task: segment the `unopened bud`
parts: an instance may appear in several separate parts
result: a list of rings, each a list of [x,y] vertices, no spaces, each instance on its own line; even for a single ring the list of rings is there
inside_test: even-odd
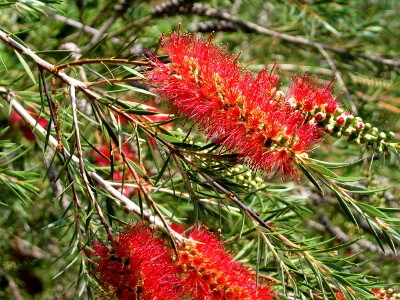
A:
[[[345,123],[346,119],[345,117],[341,116],[336,120],[336,123],[339,125],[343,125]]]
[[[350,128],[346,128],[348,129],[344,130],[342,134],[345,136],[350,136],[351,135],[353,130]]]
[[[367,134],[363,136],[360,141],[362,142],[360,143],[366,143],[370,141],[372,137],[371,135]]]
[[[363,122],[360,122],[356,124],[356,130],[359,131],[363,130],[365,125],[364,124]]]
[[[371,128],[372,127],[370,123],[365,123],[364,126],[363,132],[365,133],[369,131]]]
[[[343,114],[344,113],[344,109],[340,108],[337,108],[335,112],[334,113],[334,114],[339,116]]]
[[[315,116],[315,119],[317,122],[321,122],[325,120],[326,118],[326,114],[322,112],[318,112]]]
[[[386,138],[386,134],[384,132],[380,132],[378,136],[378,140],[385,140]]]
[[[354,120],[355,119],[354,116],[350,115],[348,116],[347,116],[346,120],[346,124],[351,124]]]
[[[329,134],[331,134],[333,131],[334,126],[330,124],[328,124],[325,128],[325,132]]]

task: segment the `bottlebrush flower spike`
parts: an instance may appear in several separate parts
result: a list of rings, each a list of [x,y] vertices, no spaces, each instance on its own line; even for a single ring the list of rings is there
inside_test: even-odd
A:
[[[183,287],[185,291],[189,293],[189,299],[216,300],[231,299],[229,300],[242,299],[259,299],[268,300],[273,298],[275,294],[271,289],[269,285],[261,284],[257,286],[255,273],[238,262],[234,261],[232,257],[225,250],[221,241],[216,238],[214,234],[203,228],[203,229],[193,231],[189,236],[189,239],[186,244],[179,252],[179,256],[177,260],[177,268],[183,279]]]
[[[247,163],[253,170],[262,171],[266,176],[278,171],[284,181],[286,173],[297,180],[296,164],[300,155],[309,152],[311,146],[319,142],[323,132],[315,123],[308,122],[301,110],[296,110],[282,94],[276,92],[277,76],[264,70],[257,75],[242,70],[237,61],[237,56],[224,52],[224,48],[219,47],[211,42],[211,37],[207,40],[193,36],[177,34],[170,34],[169,40],[164,37],[161,42],[172,62],[168,64],[164,64],[156,59],[153,60],[154,70],[149,72],[148,82],[156,86],[155,91],[161,96],[166,99],[175,112],[197,123],[202,131],[206,133],[208,138],[220,144],[229,152],[238,154],[240,162]]]
[[[331,85],[324,86],[324,85],[318,82],[318,78],[314,77],[308,78],[306,74],[300,79],[294,76],[293,84],[289,88],[289,94],[288,92],[289,102],[293,105],[298,105],[297,109],[303,109],[308,112],[310,112],[314,110],[318,110],[329,115],[334,114],[338,107],[343,106],[336,101],[337,97],[332,94]]]
[[[104,297],[116,298],[122,300],[134,299],[151,300],[165,300],[182,299],[180,292],[181,281],[174,273],[174,267],[171,262],[171,258],[169,254],[163,247],[162,241],[152,235],[154,234],[145,223],[138,223],[135,225],[128,225],[124,232],[118,234],[116,241],[112,244],[112,248],[109,248],[100,242],[92,245],[93,251],[88,251],[88,255],[93,258],[98,258],[93,263],[97,265],[97,270],[93,273],[97,275],[98,281],[103,290],[101,293]]]

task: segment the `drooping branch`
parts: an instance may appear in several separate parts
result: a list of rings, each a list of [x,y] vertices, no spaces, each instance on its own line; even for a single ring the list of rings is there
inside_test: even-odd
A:
[[[109,182],[105,180],[95,172],[91,171],[86,172],[100,187],[105,189],[108,193],[119,201],[124,205],[124,209],[126,213],[133,213],[139,216],[142,216],[151,223],[159,227],[163,228],[163,222],[157,216],[153,216],[150,210],[143,210],[119,191],[112,186]],[[8,91],[5,87],[0,87],[0,93],[4,94],[3,97],[21,117],[28,125],[34,129],[43,140],[45,140],[48,132],[24,109],[15,97],[15,93]],[[49,134],[48,137],[49,144],[56,150],[58,146],[58,141],[53,135]],[[79,158],[72,154],[72,155],[66,150],[64,150],[67,156],[71,158],[71,162],[79,165]],[[182,239],[182,236],[177,233],[172,231],[176,240]],[[10,95],[13,97],[6,97]]]

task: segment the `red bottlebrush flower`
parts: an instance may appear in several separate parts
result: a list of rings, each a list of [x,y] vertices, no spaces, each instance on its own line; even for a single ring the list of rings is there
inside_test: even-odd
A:
[[[164,300],[182,299],[180,292],[181,290],[181,280],[174,273],[174,267],[171,262],[171,258],[169,253],[164,248],[161,240],[153,236],[152,230],[144,223],[137,223],[139,224],[127,226],[124,232],[119,233],[111,249],[100,242],[92,245],[93,251],[88,251],[88,256],[98,259],[92,262],[97,265],[97,270],[93,272],[95,274],[102,289],[101,296],[120,299]]]
[[[232,257],[226,252],[222,243],[211,233],[205,229],[202,229],[191,232],[189,238],[194,242],[187,241],[185,246],[179,252],[179,256],[177,262],[177,268],[183,279],[183,287],[185,292],[189,293],[189,299],[215,300],[232,299],[259,299],[268,300],[273,298],[275,294],[271,289],[269,285],[261,284],[257,286],[255,273],[238,262],[234,261]]]
[[[313,77],[309,81],[307,75],[304,75],[301,79],[294,77],[293,84],[289,88],[289,95],[288,93],[289,101],[293,104],[297,104],[300,108],[305,110],[309,112],[315,109],[319,109],[329,115],[333,114],[341,105],[336,101],[337,97],[332,94],[331,85],[324,86],[323,84],[319,83],[317,78]]]
[[[284,181],[286,173],[297,180],[296,163],[300,154],[309,152],[311,146],[319,142],[323,132],[317,125],[307,121],[303,113],[292,107],[289,102],[276,92],[277,77],[272,73],[268,74],[265,70],[256,76],[249,72],[242,71],[237,62],[237,56],[224,52],[224,49],[212,44],[210,39],[206,40],[188,35],[179,34],[170,34],[170,39],[163,38],[162,43],[172,62],[166,65],[154,58],[153,64],[154,70],[149,72],[148,81],[156,86],[155,91],[161,96],[168,99],[170,105],[175,112],[194,121],[206,133],[208,138],[220,144],[229,152],[238,153],[240,161],[246,163],[257,171],[261,171],[268,175],[274,172],[278,171]]]
[[[22,132],[25,138],[29,140],[35,140],[35,136],[34,135],[31,127],[26,124],[18,114],[14,111],[13,111],[10,116],[10,124],[13,125],[18,125],[18,127]],[[46,119],[42,117],[41,116],[37,122],[37,123],[43,127],[46,128],[48,123]],[[33,109],[29,109],[27,110],[31,113],[32,117],[37,118],[37,114]]]

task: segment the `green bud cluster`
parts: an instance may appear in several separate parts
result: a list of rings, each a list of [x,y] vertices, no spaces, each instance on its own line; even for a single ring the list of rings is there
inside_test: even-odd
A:
[[[263,183],[264,181],[262,177],[256,175],[243,165],[238,164],[227,170],[225,175],[228,176],[234,180],[232,181],[236,183],[236,184],[254,189],[257,189],[263,187]]]
[[[221,176],[226,178],[230,178],[233,182],[241,186],[253,189],[258,189],[263,187],[264,179],[260,176],[255,175],[253,171],[252,173],[245,165],[237,164],[231,167],[221,170]],[[199,157],[201,161],[201,167],[216,166],[220,165],[216,162],[209,162],[211,161],[206,162],[206,158]],[[186,143],[190,144],[194,144],[193,140],[190,136],[186,139]],[[179,132],[184,132],[180,127],[176,130]],[[208,150],[205,150],[200,152],[206,154]]]
[[[325,133],[329,134],[336,138],[347,137],[347,141],[351,144],[359,145],[362,144],[366,144],[368,149],[373,149],[378,153],[390,150],[391,146],[394,147],[397,143],[391,143],[388,141],[394,137],[394,133],[390,132],[386,133],[377,129],[379,128],[373,127],[370,123],[366,123],[359,117],[355,117],[347,113],[341,108],[337,108],[333,114],[329,114],[324,111],[315,110],[310,113],[314,122],[324,129]]]

